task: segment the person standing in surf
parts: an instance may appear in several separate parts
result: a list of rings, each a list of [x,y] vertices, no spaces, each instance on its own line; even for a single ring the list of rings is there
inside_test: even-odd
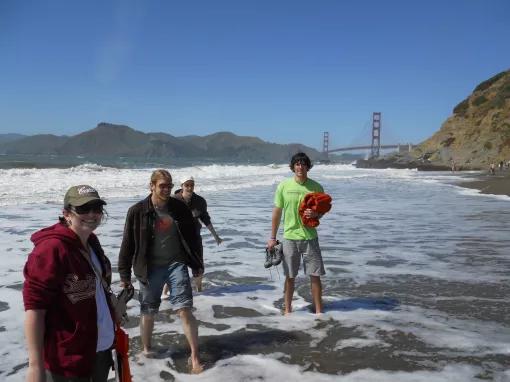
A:
[[[123,237],[118,260],[118,268],[122,287],[131,287],[131,269],[139,282],[140,289],[139,294],[141,316],[140,329],[143,352],[148,357],[155,355],[152,345],[152,336],[155,318],[161,303],[161,295],[164,284],[168,284],[170,291],[170,301],[182,320],[183,330],[191,350],[189,361],[192,373],[200,373],[203,369],[199,356],[198,335],[198,324],[191,310],[193,306],[192,290],[188,270],[188,266],[196,273],[200,273],[203,266],[198,254],[198,245],[199,239],[191,212],[185,204],[175,198],[171,198],[172,178],[168,170],[158,169],[152,173],[150,181],[150,194],[143,200],[130,207],[127,213]]]
[[[211,221],[210,215],[207,210],[207,203],[204,198],[194,192],[195,182],[193,176],[186,176],[181,179],[181,189],[176,190],[174,196],[185,203],[191,211],[195,220],[197,232],[200,238],[199,245],[199,255],[203,264],[203,248],[202,239],[200,233],[203,224],[211,233],[217,245],[221,244],[222,240],[217,233]],[[198,292],[202,292],[202,281],[203,273],[201,274],[194,275],[194,283]]]
[[[325,272],[316,229],[305,226],[302,221],[298,211],[301,202],[306,194],[314,192],[324,192],[323,187],[317,182],[308,177],[308,171],[313,167],[309,157],[304,153],[300,152],[291,157],[290,168],[293,172],[294,176],[283,181],[277,186],[274,198],[274,206],[272,214],[271,235],[267,243],[268,249],[272,249],[277,243],[277,234],[282,216],[284,220],[283,256],[282,263],[285,276],[284,293],[284,313],[289,315],[292,311],[292,300],[294,292],[295,281],[302,259],[305,273],[310,277],[312,298],[316,314],[320,314],[322,310],[322,287],[320,278]],[[318,218],[323,217],[311,209],[306,209],[303,214],[308,218]]]
[[[27,382],[50,382],[79,381],[106,382],[110,369],[113,364],[111,350],[114,340],[114,315],[102,279],[109,286],[111,279],[111,265],[93,231],[99,226],[103,219],[105,201],[101,199],[95,189],[87,185],[81,185],[70,187],[64,198],[63,214],[58,223],[34,233],[31,238],[36,246],[29,256],[24,269],[23,299],[25,310],[25,334],[28,350],[28,363]]]

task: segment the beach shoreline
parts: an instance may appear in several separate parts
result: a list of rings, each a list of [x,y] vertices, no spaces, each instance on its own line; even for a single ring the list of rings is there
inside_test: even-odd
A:
[[[482,173],[477,176],[478,179],[473,181],[468,181],[459,183],[459,186],[467,188],[479,190],[481,194],[503,195],[510,196],[510,171],[497,171],[495,175],[493,175],[486,173]]]
[[[283,375],[295,381],[318,380],[324,382],[390,380],[397,382],[414,380],[445,381],[508,380],[510,367],[508,356],[510,300],[509,266],[506,253],[510,222],[506,217],[508,197],[486,197],[459,187],[461,182],[484,181],[506,175],[504,171],[491,176],[478,171],[442,171],[425,173],[413,170],[358,170],[349,165],[314,166],[312,174],[335,199],[334,207],[322,220],[318,230],[327,274],[321,279],[325,293],[323,299],[324,313],[318,317],[311,312],[312,298],[307,277],[301,268],[296,279],[293,315],[282,316],[284,275],[282,267],[267,269],[263,265],[275,185],[290,174],[289,166],[228,166],[190,167],[173,171],[176,179],[190,173],[197,176],[214,222],[225,241],[218,246],[209,232],[203,232],[206,267],[204,290],[193,297],[194,314],[199,323],[200,354],[207,370],[197,378],[204,381],[241,380],[281,381]],[[117,257],[124,229],[126,212],[133,203],[145,196],[150,169],[120,169],[84,165],[78,169],[64,170],[50,169],[15,171],[2,177],[0,249],[5,255],[0,268],[0,339],[6,355],[0,368],[0,381],[20,382],[26,379],[27,359],[22,317],[25,311],[19,294],[23,284],[23,267],[33,247],[30,237],[33,232],[54,223],[61,208],[62,193],[69,184],[92,183],[107,201],[108,221],[97,230],[101,243],[113,266],[113,291],[121,291]],[[192,380],[187,364],[189,348],[180,320],[170,301],[163,301],[156,319],[153,343],[157,351],[153,358],[142,357],[139,327],[140,306],[137,298],[128,303],[129,322],[124,327],[130,338],[129,358],[133,380]]]

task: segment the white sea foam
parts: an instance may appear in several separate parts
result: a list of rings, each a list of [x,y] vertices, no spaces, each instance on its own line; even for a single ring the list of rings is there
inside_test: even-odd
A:
[[[34,203],[45,203],[60,202],[65,192],[71,185],[82,184],[89,184],[97,188],[100,192],[101,196],[107,199],[116,198],[133,198],[145,195],[148,191],[148,180],[154,168],[140,169],[123,169],[107,167],[94,164],[87,164],[70,168],[60,169],[0,169],[0,206]],[[176,184],[181,176],[191,174],[197,179],[197,191],[233,190],[261,185],[270,185],[280,180],[289,172],[288,167],[209,165],[175,169],[171,171]]]
[[[285,380],[304,382],[314,381],[321,382],[367,382],[371,381],[390,382],[456,382],[461,381],[466,382],[479,380],[475,378],[480,369],[462,364],[448,365],[439,371],[393,372],[367,369],[354,372],[344,375],[327,375],[314,372],[306,371],[301,367],[286,364],[274,358],[279,357],[276,353],[275,357],[267,356],[243,355],[220,361],[215,368],[206,371],[198,377],[184,374],[174,374],[176,381],[183,382],[200,380],[209,382],[226,381],[258,381],[278,382]],[[141,380],[153,381],[159,379],[159,370],[171,370],[161,361],[150,360],[139,376]]]
[[[504,307],[510,302],[509,296],[496,293],[509,283],[508,255],[510,222],[507,201],[460,193],[445,173],[421,173],[410,170],[363,170],[344,165],[316,165],[309,175],[321,182],[333,198],[333,210],[320,221],[319,233],[327,270],[324,293],[325,313],[319,318],[309,312],[309,299],[302,294],[295,294],[293,315],[282,316],[276,302],[281,299],[283,282],[273,268],[272,275],[262,266],[265,242],[269,233],[272,195],[277,182],[291,174],[287,166],[228,166],[214,165],[183,168],[172,171],[175,179],[190,173],[197,179],[197,192],[205,196],[216,228],[225,241],[217,247],[207,230],[203,231],[208,274],[226,271],[231,278],[259,278],[266,281],[245,284],[205,277],[206,289],[194,298],[196,318],[201,322],[200,336],[222,337],[264,326],[279,331],[305,333],[310,339],[310,351],[317,351],[328,336],[327,328],[336,327],[356,334],[334,341],[331,349],[336,352],[380,348],[396,357],[419,357],[428,370],[394,371],[364,367],[347,373],[338,365],[338,375],[317,372],[309,365],[295,363],[276,347],[267,354],[237,354],[220,359],[199,377],[176,371],[174,358],[132,361],[134,380],[159,381],[161,371],[171,373],[177,381],[259,380],[278,381],[285,379],[300,381],[475,381],[484,368],[500,365],[491,370],[493,381],[507,381],[510,376],[496,358],[510,356],[510,332],[508,323],[479,316],[467,307],[481,303]],[[6,381],[24,381],[26,356],[22,326],[23,312],[20,289],[23,265],[32,246],[28,239],[31,233],[56,221],[64,192],[70,185],[85,183],[94,185],[108,202],[109,220],[97,230],[103,247],[115,266],[127,207],[148,193],[147,184],[152,169],[118,169],[89,164],[69,169],[23,170],[1,170],[0,253],[4,254],[0,269],[0,301],[8,303],[8,308],[0,312],[0,336],[4,357],[0,357],[0,378]],[[180,321],[156,323],[155,333],[182,333]],[[215,316],[214,307],[234,307],[258,314]],[[395,348],[394,332],[414,341],[416,348]],[[138,301],[130,301],[129,314],[136,317],[140,311]],[[132,338],[139,335],[138,328],[127,329]],[[447,302],[453,311],[441,309],[440,302]],[[162,302],[162,311],[171,309],[169,302]],[[114,289],[118,288],[118,275],[114,273]],[[300,275],[297,281],[306,284],[304,276]],[[476,294],[478,285],[486,289]]]
[[[36,203],[57,203],[61,201],[62,196],[71,185],[82,184],[90,184],[98,189],[104,198],[135,198],[146,194],[148,189],[148,177],[155,168],[125,169],[107,167],[89,163],[70,168],[58,169],[0,169],[0,206]],[[266,166],[244,165],[217,165],[193,166],[171,170],[176,184],[181,176],[192,174],[197,180],[197,191],[210,192],[225,190],[237,190],[251,187],[273,185],[289,174],[288,166],[283,164]],[[388,169],[384,170],[364,169],[357,169],[350,165],[316,165],[313,170],[315,174],[319,174],[322,179],[343,181],[350,180],[355,181],[364,179],[379,180],[389,183],[395,180],[399,181],[422,182],[440,182],[446,179],[451,179],[451,175],[422,173],[412,170],[402,170]]]

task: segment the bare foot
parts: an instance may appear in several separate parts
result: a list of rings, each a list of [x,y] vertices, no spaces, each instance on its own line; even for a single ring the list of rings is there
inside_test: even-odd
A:
[[[155,357],[157,353],[154,349],[150,348],[144,348],[142,352],[143,356],[145,356],[147,358],[153,358]]]
[[[145,346],[141,354],[147,358],[154,358],[164,356],[166,352],[167,353],[169,349],[167,347],[159,345],[155,345],[157,346],[146,347]]]
[[[188,359],[188,365],[190,372],[190,374],[198,374],[202,373],[204,369],[204,365],[202,364],[198,358],[194,360],[191,356]]]
[[[191,368],[190,370],[190,374],[199,374],[203,372],[204,368],[205,367],[201,364],[198,364],[198,365]]]

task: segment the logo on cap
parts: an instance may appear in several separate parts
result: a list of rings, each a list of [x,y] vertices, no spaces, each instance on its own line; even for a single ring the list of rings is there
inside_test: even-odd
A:
[[[77,188],[77,191],[79,195],[97,194],[97,191],[93,188],[89,186],[82,186]]]

